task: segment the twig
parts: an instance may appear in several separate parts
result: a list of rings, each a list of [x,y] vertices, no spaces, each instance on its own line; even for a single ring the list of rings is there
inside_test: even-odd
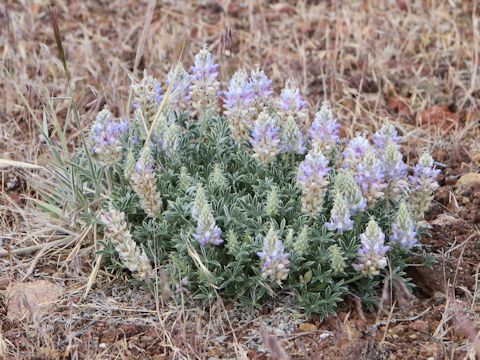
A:
[[[22,248],[9,251],[5,250],[0,250],[0,258],[9,256],[10,255],[23,255],[38,251],[43,249],[47,249],[54,246],[68,244],[69,242],[75,240],[67,236],[67,238],[62,239],[49,242]]]
[[[427,313],[430,309],[430,307],[429,307],[421,313],[416,315],[409,318],[397,319],[393,319],[379,322],[369,327],[369,330],[373,331],[378,329],[378,327],[387,325],[394,324],[401,322],[408,322],[416,320],[420,318]]]

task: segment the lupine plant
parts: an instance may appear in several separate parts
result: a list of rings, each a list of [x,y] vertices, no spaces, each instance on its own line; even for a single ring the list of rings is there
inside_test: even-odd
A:
[[[257,308],[270,298],[289,295],[304,311],[325,316],[334,312],[338,303],[349,293],[358,294],[367,305],[372,305],[381,282],[394,277],[406,279],[404,270],[413,254],[423,254],[418,239],[425,226],[423,219],[432,199],[438,173],[430,155],[424,154],[411,170],[400,152],[402,140],[394,126],[387,122],[376,134],[357,134],[351,139],[340,138],[340,126],[329,103],[325,101],[310,122],[308,113],[315,112],[303,98],[295,81],[289,79],[279,94],[275,95],[267,75],[258,66],[252,71],[238,70],[222,88],[214,56],[204,46],[195,57],[189,74],[180,64],[169,73],[163,84],[145,72],[143,79],[132,85],[132,104],[130,112],[119,120],[106,107],[99,112],[86,139],[87,147],[75,160],[77,168],[98,170],[104,177],[80,176],[82,188],[96,188],[95,207],[90,207],[104,236],[103,253],[118,270],[122,269],[147,286],[159,280],[160,271],[174,281],[174,294],[194,300],[212,300],[218,295]]]

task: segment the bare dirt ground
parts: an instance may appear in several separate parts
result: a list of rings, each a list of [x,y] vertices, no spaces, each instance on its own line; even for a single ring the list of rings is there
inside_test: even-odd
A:
[[[422,148],[428,148],[443,165],[439,191],[428,219],[432,227],[429,237],[421,239],[426,250],[435,253],[438,261],[432,270],[414,266],[409,274],[418,286],[413,296],[387,298],[380,311],[370,314],[351,298],[341,305],[338,316],[323,320],[306,318],[284,303],[271,304],[250,315],[235,306],[217,301],[207,310],[162,302],[162,297],[132,286],[127,280],[98,269],[92,289],[84,296],[96,263],[92,245],[94,240],[77,229],[70,229],[76,241],[46,246],[41,244],[62,239],[37,230],[39,219],[31,213],[35,191],[23,180],[29,169],[0,167],[0,357],[27,359],[96,359],[267,358],[326,359],[475,359],[475,348],[480,352],[478,286],[480,263],[480,181],[474,175],[480,164],[480,116],[479,25],[480,5],[475,1],[268,1],[158,1],[153,13],[148,10],[149,2],[128,0],[98,1],[54,1],[71,79],[72,92],[82,115],[82,126],[87,127],[100,107],[106,102],[118,115],[124,111],[131,76],[138,76],[144,68],[161,79],[177,60],[185,40],[185,65],[191,64],[192,54],[205,42],[211,45],[220,62],[223,81],[236,69],[260,64],[280,88],[287,75],[295,77],[313,107],[328,98],[346,133],[377,128],[385,116],[390,118],[405,136],[405,150],[414,159]],[[62,122],[67,118],[69,105],[67,81],[58,57],[48,10],[49,1],[7,0],[0,4],[0,78],[0,158],[39,164],[45,163],[45,149],[32,118],[48,116]],[[37,309],[31,293],[17,293],[18,308],[26,309],[30,316],[19,319],[7,304],[17,283],[39,281],[36,296],[51,294],[52,307]],[[143,50],[138,47],[147,14],[153,15]],[[80,130],[69,123],[69,144],[73,150]],[[21,103],[20,93],[29,101],[30,110]],[[69,224],[52,224],[63,229]],[[38,245],[34,250],[20,250]]]

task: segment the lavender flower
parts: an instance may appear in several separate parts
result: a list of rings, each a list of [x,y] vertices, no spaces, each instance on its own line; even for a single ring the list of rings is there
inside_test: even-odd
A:
[[[280,141],[279,136],[279,130],[276,119],[268,114],[266,111],[262,111],[253,125],[252,137],[250,141],[254,152],[253,157],[258,159],[261,163],[267,163],[273,160],[280,151],[279,146]]]
[[[401,137],[397,135],[397,131],[394,125],[387,121],[382,125],[381,129],[374,134],[374,142],[375,146],[379,149],[384,149],[389,142],[397,144],[401,141]]]
[[[392,225],[392,232],[390,238],[391,242],[398,243],[403,249],[409,249],[418,244],[416,237],[416,233],[414,223],[407,207],[406,203],[403,199],[400,203],[395,222]]]
[[[330,214],[330,222],[325,223],[326,228],[331,231],[335,231],[342,233],[353,229],[354,222],[351,219],[351,213],[347,205],[347,202],[344,197],[340,192],[336,192],[334,200],[333,207]]]
[[[262,269],[262,277],[266,278],[269,277],[280,285],[282,281],[287,279],[289,271],[289,254],[284,252],[285,250],[283,243],[278,238],[275,230],[271,226],[264,240],[263,251],[256,254],[263,260]]]
[[[294,116],[288,116],[284,127],[282,132],[281,145],[281,151],[284,153],[292,153],[303,154],[306,150],[304,137],[298,125],[295,120]]]
[[[371,147],[370,142],[366,139],[364,135],[358,135],[350,140],[343,153],[344,160],[343,167],[346,168],[351,168],[356,170],[356,166],[362,158]]]
[[[384,177],[381,162],[378,158],[374,150],[370,148],[363,157],[357,168],[357,174],[354,178],[360,186],[365,197],[366,197],[368,204],[373,204],[377,198],[381,198],[384,194],[383,192],[387,185],[384,181]]]
[[[97,116],[91,130],[90,137],[92,144],[92,151],[96,158],[102,163],[106,165],[112,165],[118,163],[122,158],[122,151],[123,147],[122,140],[123,136],[128,133],[128,120],[121,120],[114,119],[112,114],[106,106]]]
[[[208,50],[206,44],[195,56],[194,61],[194,65],[191,69],[191,85],[190,92],[193,105],[197,110],[204,111],[214,107],[219,87],[219,82],[217,81],[218,71],[218,64],[213,63],[213,56]]]
[[[150,148],[146,145],[136,164],[132,176],[131,174],[132,187],[140,199],[140,207],[146,212],[149,217],[154,218],[160,216],[162,211],[162,203],[160,194],[157,188],[155,176],[153,169],[151,158]]]
[[[387,263],[386,254],[390,247],[384,245],[385,236],[375,220],[371,218],[366,228],[365,232],[360,235],[361,242],[361,246],[358,252],[358,257],[356,263],[352,265],[355,270],[360,271],[371,276],[379,274],[380,270],[386,267]]]
[[[340,126],[335,119],[331,110],[329,102],[325,101],[322,105],[321,109],[317,112],[309,130],[309,136],[312,148],[313,149],[324,151],[329,151],[338,143]]]
[[[359,186],[356,182],[352,174],[349,170],[343,170],[338,173],[335,180],[334,191],[336,193],[340,193],[345,199],[348,207],[352,214],[353,215],[360,211],[362,211],[366,208],[367,204],[366,200],[363,196],[362,192]]]
[[[271,86],[272,82],[265,74],[263,70],[257,65],[255,70],[252,70],[250,74],[250,78],[251,92],[254,104],[255,109],[257,114],[261,112],[268,103],[270,98],[273,93]]]
[[[307,124],[306,123],[308,112],[308,104],[303,98],[300,93],[297,83],[294,80],[290,79],[286,81],[286,86],[282,89],[278,103],[278,107],[281,118],[285,121],[287,120],[288,116],[293,116],[298,124],[303,127]]]
[[[192,216],[197,222],[197,227],[193,238],[198,241],[201,246],[205,246],[209,244],[218,245],[223,243],[221,229],[217,226],[214,218],[212,214],[212,210],[210,205],[207,201],[203,188],[200,184],[197,188],[196,195],[192,209]]]
[[[406,185],[405,177],[407,173],[407,165],[404,163],[403,158],[396,144],[390,141],[385,148],[381,159],[383,172],[385,181],[387,184],[387,193],[390,198],[398,198],[405,189]]]
[[[190,76],[185,70],[182,64],[178,64],[174,69],[168,73],[166,83],[171,87],[168,101],[171,109],[176,110],[183,110],[190,99],[189,89],[190,85]]]
[[[413,212],[414,219],[417,221],[422,221],[426,212],[430,207],[431,202],[433,199],[433,193],[439,186],[436,179],[441,171],[434,167],[434,161],[430,154],[424,153],[420,158],[418,163],[414,168],[412,176],[409,176],[410,190],[409,195],[409,199]]]
[[[241,70],[235,73],[229,82],[228,91],[225,92],[224,106],[225,110],[224,114],[229,123],[233,139],[241,143],[248,135],[249,130],[252,126],[251,115],[251,106],[253,103],[252,88],[245,71]]]
[[[385,146],[385,150],[382,157],[382,163],[385,179],[390,182],[398,180],[405,177],[407,170],[407,166],[403,161],[403,157],[395,143],[391,142],[387,142],[389,143]]]
[[[331,169],[327,166],[329,162],[320,151],[310,151],[306,156],[303,162],[300,163],[297,178],[297,182],[302,192],[301,202],[302,204],[302,211],[312,217],[314,217],[322,211],[326,188],[328,184],[327,175]]]

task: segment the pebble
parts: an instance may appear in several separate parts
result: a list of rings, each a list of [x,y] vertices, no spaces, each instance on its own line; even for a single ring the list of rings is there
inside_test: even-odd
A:
[[[436,304],[441,304],[445,302],[446,298],[446,297],[444,293],[440,291],[436,291],[433,296],[434,300]]]

